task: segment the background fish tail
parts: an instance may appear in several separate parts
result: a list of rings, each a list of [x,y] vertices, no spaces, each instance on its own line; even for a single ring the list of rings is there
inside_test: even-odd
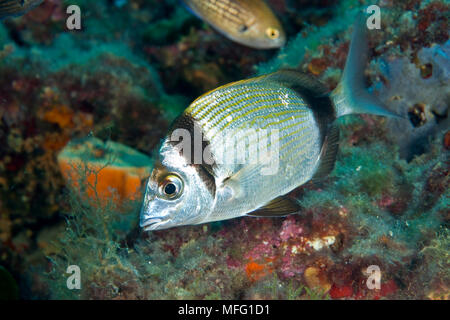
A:
[[[364,71],[368,60],[368,30],[366,23],[365,16],[360,13],[354,25],[354,29],[346,64],[341,82],[331,94],[331,98],[335,106],[338,117],[349,114],[358,114],[362,113],[386,116],[401,117],[386,108],[378,98],[368,92],[365,87]]]

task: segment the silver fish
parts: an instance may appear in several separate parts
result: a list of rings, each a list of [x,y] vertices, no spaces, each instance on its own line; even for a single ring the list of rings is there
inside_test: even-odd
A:
[[[140,226],[147,230],[165,229],[176,226],[198,224],[244,216],[283,216],[300,211],[299,204],[284,195],[306,182],[326,176],[333,168],[338,148],[339,132],[334,120],[348,114],[366,113],[387,116],[396,116],[365,90],[363,73],[367,60],[367,32],[364,22],[359,21],[355,27],[343,77],[337,88],[330,95],[322,84],[295,70],[283,70],[267,75],[226,85],[205,94],[194,101],[176,121],[160,148],[159,159],[148,181],[141,211]],[[263,155],[250,162],[245,155],[252,154]],[[244,155],[240,161],[229,154]]]
[[[41,4],[43,0],[0,0],[0,20],[4,18],[11,17],[16,17],[24,14],[33,9]]]

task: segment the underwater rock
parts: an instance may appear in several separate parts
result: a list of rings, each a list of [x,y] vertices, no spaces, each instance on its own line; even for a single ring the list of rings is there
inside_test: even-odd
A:
[[[61,152],[58,156],[58,164],[68,186],[84,191],[88,197],[95,201],[105,201],[111,199],[119,205],[124,199],[133,200],[138,199],[141,195],[141,186],[150,173],[152,161],[149,157],[122,144],[110,141],[104,142],[96,138],[91,137],[83,139],[71,141]]]
[[[400,119],[389,122],[388,126],[390,135],[399,146],[401,156],[410,161],[414,155],[423,154],[429,146],[429,137],[435,134],[440,130],[449,127],[450,123],[449,113],[450,89],[449,83],[450,79],[450,40],[443,45],[435,45],[430,48],[424,48],[418,52],[418,60],[416,64],[409,62],[409,58],[398,58],[389,62],[382,60],[380,64],[384,78],[389,80],[387,85],[381,85],[379,96],[383,102],[411,121],[405,121]]]

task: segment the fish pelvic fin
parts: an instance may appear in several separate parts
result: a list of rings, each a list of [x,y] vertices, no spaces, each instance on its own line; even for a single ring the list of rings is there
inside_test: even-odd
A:
[[[364,14],[360,13],[355,23],[349,51],[347,58],[345,67],[341,81],[337,87],[332,92],[330,96],[332,100],[336,110],[337,117],[343,116],[349,114],[369,114],[404,118],[393,111],[388,110],[378,98],[368,92],[365,87],[364,71],[368,61],[368,29],[366,23],[366,19]]]
[[[247,216],[260,217],[277,217],[286,216],[291,214],[300,212],[301,208],[295,201],[291,199],[286,196],[281,196],[274,199],[262,207],[252,212],[248,213],[247,212]]]

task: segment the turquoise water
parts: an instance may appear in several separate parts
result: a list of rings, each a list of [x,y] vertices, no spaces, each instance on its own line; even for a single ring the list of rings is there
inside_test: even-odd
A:
[[[402,120],[365,115],[352,115],[338,120],[340,132],[339,149],[334,170],[322,181],[301,186],[288,195],[303,209],[298,214],[277,218],[238,218],[225,221],[146,232],[138,226],[144,188],[158,154],[158,147],[174,119],[197,97],[224,84],[291,67],[321,81],[330,92],[338,84],[346,60],[353,22],[362,6],[359,1],[275,1],[267,1],[285,29],[288,43],[280,49],[259,50],[234,42],[191,13],[177,1],[138,0],[112,1],[48,0],[24,15],[0,20],[0,299],[429,299],[448,299],[449,269],[448,193],[449,144],[449,74],[448,5],[443,1],[362,1],[364,6],[380,5],[380,28],[370,32],[366,87],[388,107],[406,118]]]

